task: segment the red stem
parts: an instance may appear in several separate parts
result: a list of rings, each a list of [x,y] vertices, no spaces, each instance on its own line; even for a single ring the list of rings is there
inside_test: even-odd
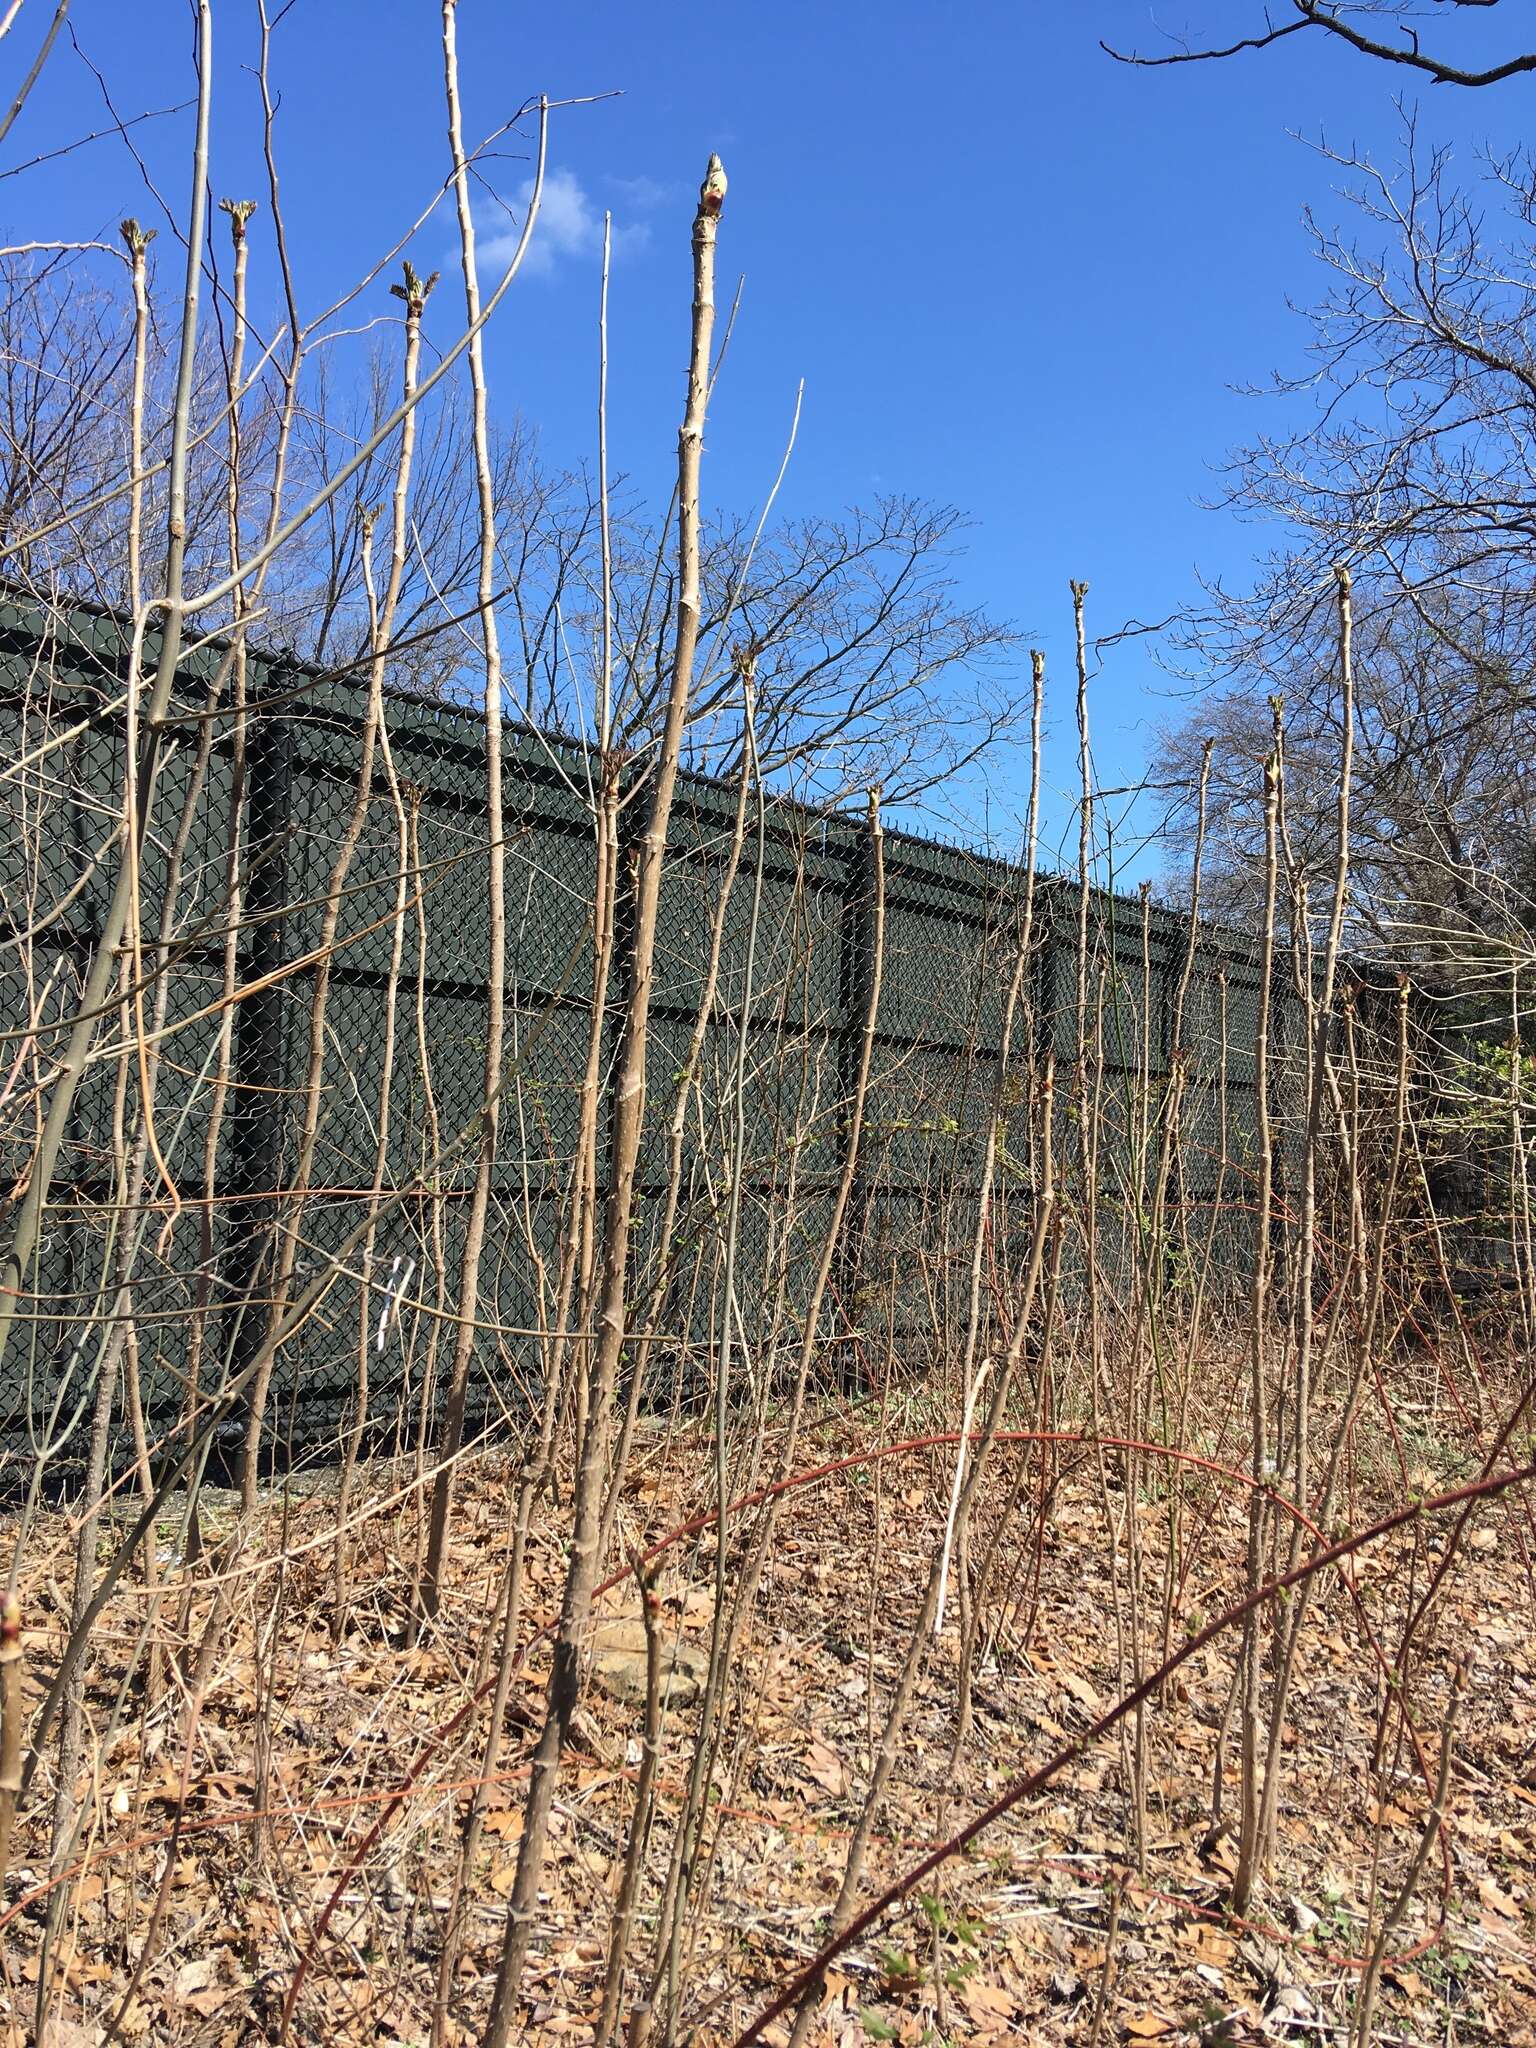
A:
[[[494,1672],[429,1740],[386,1806],[366,1832],[316,1920],[285,1999],[278,2041],[284,2042],[313,1957],[348,1886],[402,1804],[411,1796],[429,1763],[497,1684]],[[1013,1430],[996,1432],[996,1442],[1097,1445],[1169,1457],[1266,1494],[1277,1505],[1318,1534],[1304,1512],[1273,1488],[1244,1473],[1192,1452],[1133,1440],[1076,1431]],[[909,1453],[958,1443],[961,1431],[945,1431],[857,1452],[766,1485],[729,1504],[728,1519],[788,1492],[858,1466]],[[673,1546],[715,1524],[719,1510],[711,1508],[672,1529],[594,1588],[594,1602]],[[520,1669],[533,1649],[553,1635],[559,1623],[554,1618],[535,1631],[519,1649],[513,1671]]]
[[[1364,1529],[1339,1541],[1289,1571],[1263,1584],[1210,1623],[1081,1734],[1064,1746],[1045,1765],[1012,1781],[1001,1794],[952,1837],[923,1858],[881,1893],[792,1978],[736,2039],[732,2048],[748,2048],[774,2020],[800,2001],[822,1977],[828,1965],[947,1860],[965,1850],[993,1822],[1039,1790],[1098,1739],[1149,1698],[1184,1663],[1264,1603],[1370,1543],[1418,1518],[1493,1496],[1536,1477],[1535,1462],[1510,1472],[1489,1476],[1431,1499],[1412,1502]]]
[[[312,1959],[347,1888],[401,1805],[411,1796],[431,1760],[456,1733],[497,1682],[494,1673],[428,1741],[394,1795],[364,1835],[316,1921],[284,2003],[279,2041],[285,2040]],[[1098,1445],[1171,1458],[1264,1493],[1278,1506],[1319,1535],[1303,1511],[1276,1490],[1245,1473],[1190,1451],[1082,1431],[1011,1430],[997,1432],[997,1442]],[[956,1444],[961,1432],[945,1431],[861,1451],[793,1475],[741,1497],[727,1509],[728,1519],[788,1492],[858,1466],[917,1451]],[[715,1524],[719,1511],[710,1509],[673,1528],[636,1557],[641,1567],[677,1544]],[[558,1622],[551,1620],[536,1630],[519,1649],[514,1669],[520,1669],[533,1649],[553,1634]],[[594,1601],[631,1577],[635,1566],[625,1565],[594,1588]]]

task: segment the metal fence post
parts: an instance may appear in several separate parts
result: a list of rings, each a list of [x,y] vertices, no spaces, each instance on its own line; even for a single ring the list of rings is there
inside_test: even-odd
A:
[[[838,983],[838,1177],[846,1169],[853,1140],[853,1103],[857,1088],[864,1023],[874,971],[874,840],[866,820],[846,820],[851,837],[844,854]],[[845,1337],[836,1348],[840,1378],[852,1379],[857,1365],[859,1287],[869,1220],[870,1196],[862,1159],[856,1163],[833,1269],[834,1303],[841,1315]],[[873,1093],[876,1078],[872,1065],[870,1086]]]
[[[602,1069],[609,1077],[604,1093],[598,1137],[598,1164],[605,1197],[612,1194],[613,1142],[617,1090],[617,1055],[624,1025],[633,998],[635,975],[635,893],[648,798],[638,799],[632,794],[616,817],[616,879],[611,950],[602,1024]],[[670,863],[677,851],[670,831],[663,859]]]
[[[242,963],[243,977],[254,991],[237,1007],[234,1036],[230,1163],[226,1186],[232,1215],[229,1254],[230,1369],[234,1376],[249,1368],[266,1333],[266,1280],[272,1268],[278,1214],[288,1082],[285,1041],[285,923],[290,901],[289,871],[294,740],[290,707],[294,677],[269,671],[266,688],[252,701],[247,722],[245,888],[242,917],[251,927],[250,945]]]

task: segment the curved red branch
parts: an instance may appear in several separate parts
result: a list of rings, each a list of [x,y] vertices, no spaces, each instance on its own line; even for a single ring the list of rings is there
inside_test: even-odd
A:
[[[1489,1476],[1430,1499],[1414,1501],[1319,1552],[1290,1571],[1264,1583],[1196,1633],[1185,1645],[1037,1770],[1016,1778],[965,1826],[886,1888],[785,1985],[736,2039],[732,2048],[748,2048],[776,2018],[798,2003],[821,1979],[830,1963],[947,1860],[964,1851],[993,1822],[1039,1790],[1131,1712],[1147,1701],[1179,1667],[1256,1609],[1320,1571],[1424,1515],[1443,1512],[1497,1494],[1536,1478],[1535,1462],[1510,1472]]]
[[[430,1762],[457,1733],[498,1682],[494,1671],[468,1700],[430,1738],[379,1815],[365,1833],[315,1921],[284,2003],[278,2041],[285,2040],[312,1960],[339,1903],[363,1863],[405,1801],[412,1796]],[[1077,1444],[1124,1450],[1169,1458],[1263,1493],[1317,1536],[1321,1535],[1303,1511],[1273,1486],[1189,1450],[1080,1431],[1007,1430],[997,1432],[994,1441],[1006,1443]],[[766,1484],[732,1502],[726,1511],[728,1520],[787,1493],[845,1471],[909,1453],[956,1444],[962,1432],[943,1431],[857,1452]],[[601,1582],[593,1592],[594,1603],[672,1547],[717,1523],[720,1511],[711,1508],[674,1527]],[[520,1669],[534,1649],[553,1635],[559,1622],[554,1618],[537,1629],[518,1650],[513,1671]]]
[[[497,1682],[494,1672],[428,1741],[385,1806],[363,1836],[315,1922],[284,2003],[279,2040],[285,2039],[314,1955],[347,1888],[397,1812],[414,1793],[433,1758],[454,1737]],[[1321,1533],[1303,1510],[1273,1487],[1244,1472],[1189,1450],[1130,1439],[1071,1430],[1009,1430],[996,1432],[996,1442],[1096,1446],[1164,1457],[1260,1492],[1321,1540]],[[738,1498],[727,1510],[728,1519],[797,1489],[851,1469],[907,1454],[958,1443],[961,1432],[943,1431],[863,1450],[796,1473]],[[666,1551],[716,1523],[719,1510],[710,1509],[679,1524],[636,1555],[635,1563],[613,1572],[594,1589],[594,1602],[631,1577],[635,1566],[645,1566]],[[518,1650],[514,1669],[520,1669],[533,1650],[552,1635],[558,1623],[553,1619],[536,1630]]]

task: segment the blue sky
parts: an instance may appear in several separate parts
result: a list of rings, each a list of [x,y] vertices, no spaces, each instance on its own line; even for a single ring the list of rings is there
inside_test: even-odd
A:
[[[1274,418],[1274,404],[1230,389],[1300,363],[1305,330],[1285,302],[1315,298],[1323,282],[1298,218],[1308,200],[1324,222],[1348,217],[1325,164],[1294,134],[1396,152],[1403,79],[1310,37],[1229,65],[1155,73],[1115,65],[1097,39],[1153,45],[1154,15],[1135,0],[981,0],[965,9],[897,0],[701,9],[670,4],[539,7],[461,0],[467,131],[485,133],[530,95],[618,94],[556,115],[547,241],[488,342],[498,404],[535,422],[551,461],[576,463],[592,454],[598,222],[611,207],[620,244],[611,305],[613,461],[643,481],[666,476],[682,393],[691,199],[711,148],[725,156],[732,186],[719,249],[723,284],[745,274],[743,310],[712,420],[706,487],[714,501],[750,508],[772,482],[801,376],[807,393],[784,509],[827,511],[889,489],[956,503],[976,522],[959,576],[966,595],[1017,621],[1050,655],[1054,689],[1047,835],[1067,827],[1072,767],[1069,576],[1089,577],[1094,628],[1163,617],[1195,594],[1197,570],[1238,579],[1267,535],[1201,507],[1225,448]],[[429,198],[445,166],[434,0],[297,0],[275,37],[283,179],[301,291],[312,308],[373,260]],[[187,0],[75,0],[74,31],[126,114],[184,99],[191,89]],[[0,185],[0,228],[7,237],[107,233],[125,212],[158,218],[131,157],[114,138]],[[1155,724],[1179,708],[1146,646],[1116,652],[1094,690],[1095,751],[1104,784],[1134,781],[1153,755]],[[261,192],[250,0],[217,0],[216,195]],[[104,124],[98,84],[65,39],[6,146],[12,164]],[[1475,143],[1519,140],[1536,87],[1524,80],[1481,96],[1423,90],[1426,132],[1453,145],[1470,174]],[[133,131],[162,191],[183,206],[188,113]],[[963,799],[1005,839],[1024,799],[1016,764]],[[1156,17],[1166,28],[1230,23],[1229,0],[1169,0]],[[447,221],[419,238],[419,268],[451,260]],[[512,201],[528,168],[512,153],[491,168]],[[1502,39],[1474,20],[1459,46]]]

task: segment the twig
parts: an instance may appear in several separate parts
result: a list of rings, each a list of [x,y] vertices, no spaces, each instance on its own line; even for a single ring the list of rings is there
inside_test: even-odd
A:
[[[0,1888],[8,1872],[10,1839],[21,1785],[22,1729],[23,1712],[21,1608],[14,1593],[9,1593],[0,1616]]]
[[[1370,2048],[1375,2001],[1389,1943],[1401,1923],[1444,1822],[1453,1766],[1455,1731],[1467,1687],[1468,1667],[1464,1660],[1456,1664],[1450,1702],[1442,1734],[1439,1765],[1432,1803],[1409,1870],[1384,1920],[1361,1985],[1357,2023],[1357,2048]]]

